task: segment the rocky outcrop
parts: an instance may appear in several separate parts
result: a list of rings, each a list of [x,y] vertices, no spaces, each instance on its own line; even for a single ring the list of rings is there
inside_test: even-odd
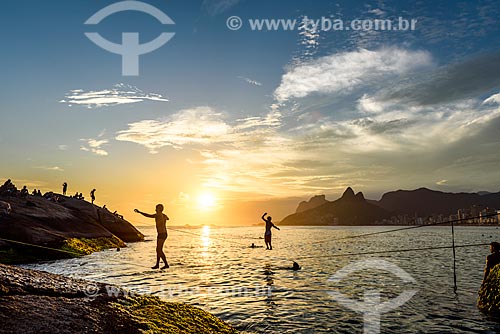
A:
[[[491,316],[500,317],[500,265],[496,265],[490,272],[487,278],[482,284],[480,289],[478,293],[478,301],[477,305],[479,310]]]
[[[360,192],[355,194],[353,190],[349,187],[338,200],[332,202],[328,202],[309,210],[295,213],[284,218],[279,224],[284,225],[371,225],[386,218],[391,217],[389,212],[365,200],[364,195]]]
[[[68,256],[73,249],[76,254],[87,254],[91,251],[112,247],[125,247],[124,241],[129,242],[140,241],[145,238],[135,227],[125,220],[106,210],[83,200],[58,195],[59,200],[55,202],[39,196],[30,196],[23,198],[12,196],[1,196],[1,200],[10,204],[11,208],[10,214],[0,213],[0,238],[17,241],[22,243],[38,245],[49,248],[64,249],[69,252],[54,252],[40,248],[33,248],[17,243],[12,243],[3,241],[0,245],[0,262],[6,263],[29,262],[34,260],[49,259]],[[82,249],[77,247],[83,244],[87,245]],[[74,240],[79,240],[83,243],[78,243]]]
[[[145,295],[133,295],[119,287],[72,279],[57,275],[14,267],[0,264],[0,333],[56,333],[60,334],[89,333],[193,333],[218,333],[227,334],[238,333],[235,329],[213,315],[198,308],[179,303],[165,302],[156,297]]]
[[[301,212],[309,210],[324,204],[328,202],[325,195],[316,195],[318,196],[314,196],[308,201],[304,201],[300,202],[296,210],[296,212]]]

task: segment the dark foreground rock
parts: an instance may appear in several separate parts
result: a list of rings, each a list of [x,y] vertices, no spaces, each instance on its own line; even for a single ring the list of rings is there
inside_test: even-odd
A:
[[[0,240],[0,263],[20,263],[86,254],[106,248],[125,247],[124,242],[142,241],[145,237],[134,226],[119,216],[86,201],[70,197],[60,196],[57,203],[38,196],[28,196],[28,198],[21,198],[14,196],[1,196],[0,200],[10,204],[11,208],[10,214],[0,213],[0,238],[56,249],[65,250],[66,252],[55,252],[41,248],[31,247],[18,243],[13,243]]]
[[[179,303],[165,302],[156,297],[145,295],[132,296],[120,288],[81,280],[77,280],[43,272],[23,269],[0,264],[0,333],[56,333],[60,334],[87,333],[220,333],[238,333],[235,329],[209,313],[195,307]]]
[[[500,318],[500,265],[496,265],[490,272],[487,278],[483,283],[478,293],[478,309],[484,313],[494,317]]]

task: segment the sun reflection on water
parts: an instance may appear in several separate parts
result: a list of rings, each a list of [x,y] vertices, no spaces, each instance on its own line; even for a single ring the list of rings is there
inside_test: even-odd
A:
[[[200,241],[201,239],[201,245],[202,249],[201,254],[202,257],[208,257],[209,255],[209,248],[212,242],[210,236],[210,226],[203,226],[201,230]]]

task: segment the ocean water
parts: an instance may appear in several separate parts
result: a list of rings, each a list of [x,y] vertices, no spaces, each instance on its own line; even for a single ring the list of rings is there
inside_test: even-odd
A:
[[[263,247],[263,229],[256,227],[170,229],[164,250],[171,265],[170,269],[163,271],[149,269],[155,262],[155,243],[156,233],[153,226],[140,228],[146,236],[146,242],[132,243],[121,251],[109,250],[81,258],[34,264],[27,267],[84,279],[115,284],[138,293],[151,293],[168,301],[185,302],[211,312],[245,333],[363,333],[364,325],[380,323],[380,333],[500,333],[500,326],[477,311],[476,303],[486,257],[489,253],[488,246],[456,249],[457,295],[453,291],[453,258],[451,249],[371,255],[344,255],[348,253],[358,253],[406,248],[418,248],[451,245],[451,227],[429,227],[359,238],[334,240],[342,237],[387,230],[395,227],[291,227],[283,226],[280,231],[273,231],[273,251],[248,247],[253,243]],[[486,243],[500,238],[500,230],[495,227],[455,227],[456,244]],[[406,291],[417,292],[405,304],[381,312],[379,319],[364,316],[362,309],[352,310],[355,303],[373,306],[367,308],[375,311],[378,303],[393,300]],[[339,303],[329,292],[340,293],[351,301],[347,305]],[[300,271],[289,270],[294,259],[303,267]],[[350,268],[354,269],[336,281],[331,280],[332,276],[337,277]],[[402,273],[393,268],[400,268],[410,276],[401,278]]]

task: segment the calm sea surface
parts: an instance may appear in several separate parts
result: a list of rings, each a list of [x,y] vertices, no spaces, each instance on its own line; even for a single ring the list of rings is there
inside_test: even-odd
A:
[[[380,321],[381,333],[500,333],[500,325],[489,320],[476,310],[477,293],[483,276],[485,258],[489,252],[488,246],[456,249],[458,290],[457,295],[453,293],[452,249],[372,255],[337,256],[346,253],[355,253],[402,248],[415,248],[451,245],[451,227],[429,227],[374,236],[336,241],[330,240],[352,235],[387,230],[395,227],[283,227],[279,231],[273,231],[273,251],[268,251],[263,248],[249,248],[250,244],[263,245],[263,228],[254,227],[181,229],[171,230],[164,248],[172,268],[162,272],[149,269],[155,262],[155,229],[150,227],[139,228],[146,236],[147,242],[133,243],[120,251],[108,250],[81,258],[29,265],[25,267],[96,281],[117,284],[132,291],[157,295],[168,301],[185,302],[213,313],[245,333],[363,333],[363,314],[351,310],[335,301],[327,292],[335,291],[354,301],[364,302],[366,290],[378,290],[382,302],[395,298],[406,290],[417,290],[416,294],[402,306],[381,315]],[[358,270],[335,282],[327,281],[345,266],[358,264],[364,260],[385,260],[406,271],[416,282],[405,281],[382,267]],[[480,243],[500,240],[500,230],[495,227],[456,227],[455,234],[457,244]],[[295,259],[303,268],[299,271],[287,270]]]

